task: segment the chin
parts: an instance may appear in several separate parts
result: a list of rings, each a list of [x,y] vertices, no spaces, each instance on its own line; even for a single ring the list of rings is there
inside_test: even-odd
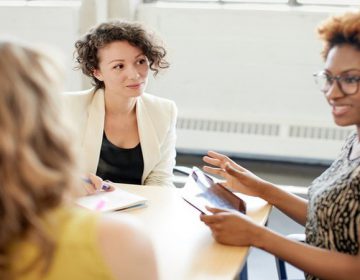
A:
[[[334,118],[334,120],[335,124],[341,127],[345,127],[349,126],[354,125],[354,122],[352,122],[348,120]]]

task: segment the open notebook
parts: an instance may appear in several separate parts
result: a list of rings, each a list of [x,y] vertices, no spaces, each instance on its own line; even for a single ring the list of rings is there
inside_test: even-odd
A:
[[[144,205],[146,203],[147,199],[141,196],[130,193],[119,188],[115,187],[115,191],[107,192],[102,191],[98,193],[91,195],[79,198],[76,200],[76,204],[82,207],[92,210],[104,212],[120,210],[126,209],[132,207]]]

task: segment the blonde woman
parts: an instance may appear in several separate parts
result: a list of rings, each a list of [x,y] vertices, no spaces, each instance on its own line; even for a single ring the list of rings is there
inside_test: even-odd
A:
[[[156,265],[151,245],[137,222],[125,217],[112,217],[102,216],[76,208],[72,201],[75,186],[80,185],[76,158],[71,148],[72,139],[62,123],[61,114],[57,108],[59,89],[59,69],[50,58],[32,47],[12,41],[0,39],[0,218],[0,279],[26,279],[30,280],[41,279],[104,279],[157,279]]]

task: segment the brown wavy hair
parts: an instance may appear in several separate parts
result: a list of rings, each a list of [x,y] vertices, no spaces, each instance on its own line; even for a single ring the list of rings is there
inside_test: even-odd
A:
[[[59,78],[62,74],[62,70],[48,56],[32,47],[12,40],[0,39],[0,185],[0,279],[11,279],[15,277],[11,269],[9,246],[15,242],[26,239],[35,244],[38,249],[38,255],[28,268],[36,263],[41,264],[45,272],[50,264],[55,248],[55,243],[47,234],[42,216],[50,210],[60,205],[63,201],[65,195],[76,182],[75,174],[77,167],[68,131],[62,124],[61,114],[57,105],[60,88]]]
[[[347,44],[352,46],[360,51],[360,12],[348,12],[341,15],[331,17],[323,22],[318,27],[317,32],[320,38],[324,42],[324,46],[322,51],[322,55],[325,60],[329,52],[334,46],[338,46],[343,44]]]
[[[99,67],[98,50],[110,43],[117,41],[126,41],[133,46],[139,48],[147,58],[149,62],[150,69],[154,72],[155,77],[161,69],[169,68],[169,64],[165,57],[167,53],[159,38],[156,37],[154,33],[146,30],[144,26],[137,22],[132,22],[116,20],[102,23],[92,28],[81,38],[75,43],[75,55],[77,64],[76,69],[81,69],[84,74],[92,78],[92,83],[97,89],[104,88],[104,82],[97,79],[93,76],[93,71]]]

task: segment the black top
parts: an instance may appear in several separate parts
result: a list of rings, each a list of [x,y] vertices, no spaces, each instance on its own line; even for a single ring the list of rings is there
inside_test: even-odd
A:
[[[97,170],[96,175],[100,177],[104,180],[108,180],[119,183],[136,184],[141,184],[141,180],[144,168],[143,157],[140,142],[135,148],[126,149],[118,147],[110,142],[107,138],[104,131],[99,161]]]

